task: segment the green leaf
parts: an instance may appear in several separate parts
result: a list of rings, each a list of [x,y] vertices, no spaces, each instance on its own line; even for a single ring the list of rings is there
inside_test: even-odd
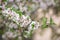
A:
[[[14,29],[13,28],[9,29],[13,32],[14,32]]]
[[[3,34],[3,30],[0,30],[0,34]]]
[[[53,25],[54,23],[52,18],[50,18],[50,25]]]
[[[16,13],[20,15],[20,17],[23,15],[21,11],[14,8],[12,8],[10,9],[16,12]]]
[[[47,28],[46,21],[47,23],[47,18],[45,17],[43,17],[42,22],[43,23],[42,28]]]
[[[18,40],[18,37],[17,37],[13,40]]]
[[[32,10],[33,9],[29,6],[28,5],[28,10]]]
[[[5,7],[6,9],[10,7],[8,6],[7,4]]]
[[[23,15],[21,11],[17,11],[17,12],[21,17]]]
[[[42,20],[43,24],[47,22],[47,18],[45,16]]]
[[[34,27],[34,22],[32,25],[32,30]]]
[[[28,37],[32,37],[32,34],[33,30],[31,30],[29,35],[31,36]]]

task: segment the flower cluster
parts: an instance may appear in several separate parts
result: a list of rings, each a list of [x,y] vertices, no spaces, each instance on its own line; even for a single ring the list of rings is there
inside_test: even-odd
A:
[[[2,15],[4,18],[1,18],[4,19],[4,21],[2,21],[4,23],[5,26],[4,25],[5,29],[4,29],[4,32],[2,36],[4,40],[9,40],[9,39],[12,39],[15,40],[16,36],[18,40],[21,40],[21,36],[22,34],[21,33],[23,32],[23,35],[25,38],[27,37],[27,38],[30,37],[30,36],[33,32],[35,29],[38,29],[39,26],[39,23],[35,21],[32,21],[29,16],[22,15],[21,17],[19,14],[9,8],[7,8],[8,9],[2,10]],[[25,28],[27,28],[27,30],[24,30]],[[27,34],[26,35],[24,34],[26,32]],[[23,32],[23,30],[25,31]],[[27,30],[29,30],[27,31]],[[19,38],[20,38],[20,39]]]
[[[27,38],[31,37],[34,31],[35,30],[39,28],[40,27],[39,22],[33,21],[32,21],[30,25],[29,25],[27,29],[29,31],[25,31],[24,33],[24,37]]]

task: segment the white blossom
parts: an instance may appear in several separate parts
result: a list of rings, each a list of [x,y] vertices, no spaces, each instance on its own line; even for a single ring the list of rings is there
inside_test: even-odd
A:
[[[40,25],[39,24],[39,23],[35,21],[31,21],[33,22],[29,25],[28,29],[29,31],[33,29],[33,30],[38,29]],[[34,26],[34,28],[32,28],[32,23]]]
[[[18,6],[14,4],[11,6],[15,8],[18,9]]]
[[[9,28],[16,28],[14,29],[18,28],[17,24],[16,24],[12,22],[12,23],[9,24]]]
[[[30,25],[31,19],[26,16],[22,16],[22,18],[20,19],[22,19],[20,24],[21,26],[22,27],[26,27],[29,23]]]

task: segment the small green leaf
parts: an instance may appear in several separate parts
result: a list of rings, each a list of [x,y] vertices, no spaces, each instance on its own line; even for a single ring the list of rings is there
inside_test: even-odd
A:
[[[5,7],[6,9],[10,7],[8,6],[7,4]]]
[[[17,12],[21,17],[23,15],[21,11],[17,11]]]
[[[10,9],[14,11],[21,16],[23,15],[21,11],[14,8],[12,8]]]
[[[33,9],[29,6],[28,5],[28,10],[32,10]]]
[[[50,18],[50,25],[53,25],[54,23],[52,18]]]
[[[28,37],[32,37],[32,34],[33,30],[31,30],[29,35],[31,36]]]
[[[13,28],[9,29],[13,32],[14,32],[14,29]]]
[[[0,34],[3,34],[3,30],[0,30]]]
[[[47,18],[45,17],[43,17],[42,22],[43,23],[42,28],[47,28],[46,21],[47,23]]]
[[[18,40],[18,37],[17,37],[13,40]]]
[[[34,22],[32,25],[32,30],[34,27]]]
[[[42,20],[43,23],[46,23],[47,22],[47,18],[45,16]]]

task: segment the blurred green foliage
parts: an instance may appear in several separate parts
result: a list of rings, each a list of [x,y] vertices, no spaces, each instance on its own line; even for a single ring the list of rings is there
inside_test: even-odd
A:
[[[42,24],[43,22],[42,26],[43,30],[45,28],[47,28],[47,18],[45,17],[42,18]]]
[[[19,14],[21,18],[22,14],[23,15],[21,11],[14,8],[11,8],[11,10],[12,10]]]
[[[9,0],[2,0],[2,2],[7,2]]]
[[[3,34],[4,33],[3,30],[0,30],[0,34]]]
[[[34,27],[34,22],[32,25],[32,30]]]
[[[52,18],[50,16],[50,25],[53,25],[54,23]]]

